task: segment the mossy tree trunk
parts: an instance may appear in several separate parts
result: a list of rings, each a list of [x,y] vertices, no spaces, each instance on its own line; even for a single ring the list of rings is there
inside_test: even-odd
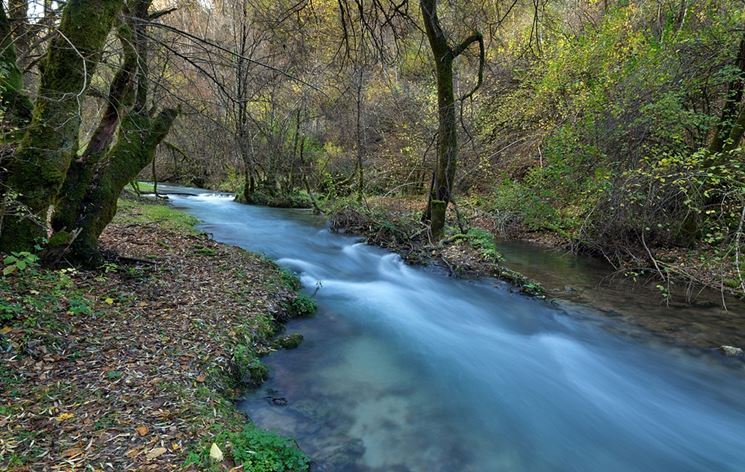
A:
[[[80,161],[81,174],[74,166],[64,187],[70,187],[75,196],[66,200],[55,218],[55,229],[59,231],[74,231],[78,234],[72,243],[72,258],[86,264],[95,264],[99,259],[98,238],[115,215],[117,200],[125,186],[153,161],[157,147],[168,133],[178,113],[177,109],[167,108],[156,114],[155,107],[148,106],[149,78],[147,61],[149,48],[145,28],[149,19],[148,12],[151,0],[131,0],[125,12],[126,22],[120,29],[122,43],[128,43],[121,69],[112,83],[110,91],[110,102],[114,108],[105,112],[91,141],[89,159]],[[116,142],[111,145],[113,131],[119,121],[115,115],[122,116],[116,135]],[[72,189],[81,185],[84,191]]]
[[[26,214],[15,214],[4,217],[0,240],[0,250],[27,250],[32,248],[36,239],[47,236],[46,222],[50,206],[55,203],[71,161],[78,151],[78,136],[81,120],[81,109],[83,98],[89,86],[107,36],[122,5],[122,0],[70,0],[64,7],[60,25],[50,42],[49,49],[42,65],[42,74],[32,119],[16,152],[7,167],[6,185],[19,194],[18,201],[26,210]]]
[[[708,149],[713,153],[727,153],[738,147],[743,135],[745,120],[745,106],[742,101],[745,84],[745,32],[739,43],[737,58],[734,65],[737,70],[734,78],[729,82],[721,115]]]
[[[440,239],[443,235],[447,205],[451,202],[456,169],[458,144],[453,79],[453,61],[473,43],[478,43],[480,48],[480,60],[477,86],[466,97],[472,95],[482,83],[484,63],[484,47],[483,38],[480,33],[474,33],[457,46],[451,47],[441,27],[437,12],[437,0],[419,0],[426,33],[434,57],[438,100],[438,150],[433,182],[424,219],[430,222],[430,231],[433,239]]]
[[[123,52],[120,66],[111,82],[107,99],[107,104],[97,127],[94,131],[83,154],[71,162],[60,194],[60,198],[52,219],[52,228],[55,232],[70,231],[77,227],[79,218],[85,210],[88,189],[94,181],[96,168],[108,151],[114,139],[121,117],[125,115],[132,104],[136,86],[138,53],[134,46],[134,29],[131,16],[125,8],[124,14],[128,17],[118,29],[118,34]]]
[[[106,156],[105,164],[98,172],[97,179],[88,190],[86,197],[87,204],[78,219],[77,227],[80,231],[72,246],[72,256],[81,263],[95,264],[99,259],[98,239],[104,229],[114,217],[118,198],[125,186],[134,179],[153,160],[157,148],[169,131],[179,111],[171,108],[162,110],[153,119],[147,113],[133,112],[128,114],[121,123],[116,142]]]
[[[18,66],[12,23],[5,12],[4,5],[0,3],[0,70],[4,71],[1,77],[0,86],[0,107],[3,113],[3,119],[0,130],[3,141],[14,140],[19,130],[26,126],[31,119],[33,106],[31,101],[24,91],[23,75]]]

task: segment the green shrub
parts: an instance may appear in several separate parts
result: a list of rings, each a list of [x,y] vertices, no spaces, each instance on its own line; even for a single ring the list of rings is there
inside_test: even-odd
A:
[[[253,387],[257,387],[267,379],[269,372],[268,368],[264,365],[250,346],[239,344],[234,348],[232,361],[241,384]]]
[[[317,309],[317,304],[313,298],[303,293],[298,293],[296,297],[286,304],[285,308],[292,317],[304,317],[312,315]]]
[[[238,466],[242,466],[244,471],[261,472],[302,472],[310,470],[310,460],[296,445],[293,441],[275,433],[261,430],[252,425],[247,425],[241,432],[224,431],[216,435],[211,442],[207,441],[199,452],[190,452],[185,465],[193,465],[202,469],[217,470],[222,470],[221,466],[210,458],[210,450],[213,443],[218,446],[226,458],[230,458]]]
[[[469,244],[478,250],[483,258],[487,260],[492,260],[498,262],[502,261],[503,258],[497,249],[494,237],[489,231],[481,228],[472,227],[466,232],[465,237]]]

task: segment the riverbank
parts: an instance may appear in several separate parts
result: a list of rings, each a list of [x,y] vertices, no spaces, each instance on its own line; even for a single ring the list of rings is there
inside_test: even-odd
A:
[[[495,235],[479,227],[450,227],[444,239],[438,242],[432,241],[429,237],[426,225],[421,222],[422,209],[417,201],[391,198],[368,198],[363,205],[349,199],[340,199],[327,206],[326,211],[333,231],[363,236],[367,243],[388,249],[399,254],[409,264],[434,265],[444,268],[449,274],[464,278],[494,277],[510,283],[517,291],[541,298],[545,296],[544,288],[537,282],[505,266],[502,256],[497,249]]]
[[[260,383],[268,374],[259,357],[278,348],[296,346],[300,338],[278,338],[285,320],[310,313],[314,303],[298,293],[300,281],[265,258],[211,240],[193,229],[197,219],[159,203],[130,197],[120,201],[119,213],[100,240],[108,262],[98,271],[38,268],[32,256],[20,255],[22,263],[5,260],[7,275],[0,279],[0,470],[70,469],[157,470],[203,469],[242,466],[247,470],[306,470],[309,461],[290,440],[255,428],[233,405],[242,388]]]
[[[448,268],[449,272],[464,276],[494,276],[512,283],[529,293],[533,293],[533,281],[505,268],[494,242],[499,240],[531,242],[547,249],[576,252],[578,243],[560,231],[531,231],[517,220],[499,212],[488,212],[476,202],[462,201],[457,210],[451,209],[448,222],[450,228],[442,242],[435,242],[428,240],[425,226],[419,221],[424,209],[424,198],[367,197],[363,205],[351,199],[340,199],[326,206],[333,230],[362,235],[370,243],[396,251],[406,260],[413,263],[428,263],[435,262]],[[596,256],[618,275],[633,280],[645,280],[658,288],[661,301],[675,297],[673,286],[678,286],[689,302],[695,298],[695,294],[704,288],[718,291],[724,296],[745,299],[745,287],[741,278],[745,270],[745,262],[741,261],[742,271],[738,273],[736,265],[724,257],[734,258],[733,254],[724,254],[716,247],[680,248],[656,248],[652,247],[630,252],[616,264]],[[462,227],[457,223],[460,216]]]

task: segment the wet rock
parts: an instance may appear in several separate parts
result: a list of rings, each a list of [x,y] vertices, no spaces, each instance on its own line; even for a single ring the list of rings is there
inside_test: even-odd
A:
[[[745,355],[743,349],[737,347],[726,345],[721,345],[718,349],[721,353],[728,357],[742,357]]]
[[[303,339],[303,335],[296,333],[288,335],[277,338],[274,342],[272,346],[276,349],[294,349],[298,347],[302,343]]]
[[[326,448],[319,453],[319,455],[324,466],[321,470],[349,470],[355,464],[359,463],[365,452],[365,447],[362,439],[351,439],[341,443],[337,443],[330,447]]]

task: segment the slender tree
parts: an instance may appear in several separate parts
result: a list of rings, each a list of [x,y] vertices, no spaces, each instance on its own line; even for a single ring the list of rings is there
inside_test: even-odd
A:
[[[455,177],[458,147],[456,108],[453,80],[453,64],[455,59],[474,43],[479,44],[479,58],[478,81],[474,89],[461,99],[465,99],[476,91],[482,83],[485,58],[483,35],[479,32],[475,32],[456,46],[451,46],[445,33],[442,29],[437,11],[437,0],[420,0],[420,6],[426,33],[433,56],[437,83],[438,123],[438,146],[437,159],[425,217],[430,223],[430,230],[433,238],[438,239],[442,237],[444,228],[447,205],[452,201],[453,185]]]

